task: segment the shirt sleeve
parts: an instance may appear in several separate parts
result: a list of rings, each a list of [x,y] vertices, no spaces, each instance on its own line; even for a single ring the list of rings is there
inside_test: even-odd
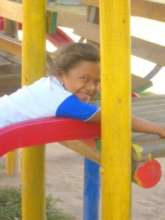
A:
[[[68,97],[58,106],[56,113],[56,117],[67,117],[75,119],[77,119],[85,121],[91,118],[99,109],[99,107],[98,106],[94,104],[90,104],[82,101],[78,99],[75,95],[72,95]]]

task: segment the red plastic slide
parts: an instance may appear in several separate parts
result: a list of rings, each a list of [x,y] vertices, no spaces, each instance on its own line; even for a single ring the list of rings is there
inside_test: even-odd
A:
[[[89,123],[77,120],[70,119],[56,118],[45,118],[43,119],[35,120],[18,123],[4,128],[0,130],[0,157],[8,152],[21,147],[25,147],[42,144],[54,142],[58,142],[68,140],[75,140],[95,138],[100,138],[100,126],[95,123]]]
[[[60,118],[43,118],[45,119],[40,119],[18,123],[7,127],[0,130],[0,156],[1,156],[12,150],[23,147],[28,147],[32,146],[35,147],[38,145],[47,143],[64,141],[69,140],[95,139],[100,138],[100,124],[85,122],[77,120]],[[161,177],[161,167],[159,163],[155,160],[148,160],[150,161],[145,161],[135,167],[133,177],[134,181],[141,186],[145,188],[150,188],[156,185],[159,181]]]

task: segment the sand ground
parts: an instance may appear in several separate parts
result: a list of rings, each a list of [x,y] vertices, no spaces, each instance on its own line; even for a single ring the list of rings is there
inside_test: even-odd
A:
[[[58,144],[51,144],[47,146],[46,155],[46,187],[47,193],[51,193],[54,197],[58,199],[57,205],[65,211],[73,216],[73,220],[82,220],[83,189],[83,158],[77,154],[73,152]],[[160,160],[162,166],[163,172],[163,176],[159,184],[154,188],[149,190],[145,190],[133,184],[133,205],[132,211],[133,215],[132,220],[165,220],[165,177],[164,173],[165,169],[165,159]],[[0,176],[0,186],[9,185],[19,185],[19,174],[14,177],[7,177],[2,170]]]

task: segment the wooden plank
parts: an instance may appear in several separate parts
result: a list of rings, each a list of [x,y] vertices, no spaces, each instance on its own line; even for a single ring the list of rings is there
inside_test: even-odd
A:
[[[132,54],[134,55],[145,59],[158,64],[162,66],[165,66],[165,61],[164,57],[165,51],[165,47],[160,45],[143,40],[140,39],[135,37],[132,37]]]
[[[165,1],[163,0],[158,0],[160,1],[155,0],[151,1],[141,0],[132,0],[131,3],[131,12],[133,16],[137,16],[144,17],[161,21],[165,21],[165,12],[164,14],[165,8]],[[82,3],[87,5],[90,6],[99,7],[99,0],[82,0]]]
[[[7,95],[8,95],[14,92],[19,88],[15,87],[17,88],[12,87],[14,88],[10,89],[12,88],[8,89],[0,90],[0,96]]]
[[[140,16],[158,20],[163,21],[165,21],[165,12],[164,14],[165,8],[165,4],[158,3],[146,1],[144,0],[132,0],[132,5],[131,9],[132,11],[132,15],[136,16]],[[13,2],[6,0],[1,0],[0,9],[0,14],[1,16],[11,20],[13,20],[21,23],[22,21],[22,4],[21,4],[17,2]],[[99,7],[99,1],[97,0],[82,0],[83,3],[88,5],[92,5],[96,7]],[[59,14],[60,12],[60,18],[62,15],[63,11],[60,7],[56,7]],[[69,17],[65,17],[66,20],[71,20],[67,18]],[[48,10],[53,10],[49,8],[48,6]],[[69,13],[72,14],[73,16],[73,13]]]
[[[22,22],[23,13],[22,10],[22,4],[19,3],[6,0],[1,0],[0,7],[0,16],[5,17],[5,18],[19,22]]]
[[[146,0],[146,1],[158,3],[165,4],[165,0]]]
[[[157,20],[161,21],[165,21],[165,4],[158,3],[154,2],[151,2],[143,0],[132,0],[131,8],[131,12],[133,16],[139,16],[143,17]]]
[[[75,14],[71,12],[67,12],[67,10],[66,9],[62,9],[59,7],[57,7],[58,15],[57,24],[63,26],[70,27],[74,29],[76,33],[83,37],[88,39],[89,40],[94,42],[99,43],[99,27],[98,25],[87,22],[86,23],[86,19],[84,15]],[[165,48],[159,45],[151,43],[148,42],[134,37],[133,39],[132,37],[132,53],[137,56],[141,57],[150,61],[156,63],[160,65],[165,66],[164,53],[165,55]],[[20,51],[19,46],[17,43],[12,46],[11,47],[6,45],[4,39],[0,40],[0,46],[2,49],[7,47],[8,52],[20,54]],[[18,3],[11,2],[11,4],[14,4],[21,5]],[[1,9],[3,4],[1,4],[0,7],[0,12],[1,14]],[[0,0],[4,2],[8,2],[10,1],[4,0]],[[8,43],[12,43],[9,40]]]
[[[108,220],[112,219],[115,220],[126,220],[130,219],[130,188],[131,166],[131,140],[130,136],[131,131],[130,116],[130,101],[129,96],[130,92],[130,73],[129,75],[130,67],[130,47],[129,43],[130,39],[129,28],[129,18],[128,1],[120,1],[109,0],[105,1],[101,0],[100,4],[101,12],[100,17],[101,33],[101,37],[100,41],[101,45],[101,56],[102,60],[101,65],[102,76],[101,85],[102,98],[101,103],[102,110],[101,149],[102,176],[102,212],[101,219]],[[110,97],[113,103],[112,105],[108,105]],[[111,7],[116,2],[117,2],[116,7]],[[116,115],[117,108],[121,110]],[[119,131],[121,135],[117,135]],[[113,84],[112,88],[109,86]],[[119,17],[120,19],[115,19]]]
[[[99,152],[98,152],[93,148],[89,147],[85,142],[81,141],[67,141],[63,142],[60,142],[61,144],[70,149],[78,153],[82,156],[84,156],[86,158],[96,162],[96,163],[100,163],[100,156]]]
[[[16,55],[19,56],[21,55],[21,43],[19,43],[15,40],[13,40],[9,37],[3,36],[5,35],[0,34],[0,47],[8,52]],[[133,91],[137,91],[140,88],[147,85],[151,85],[151,82],[149,80],[145,80],[136,76],[134,76],[132,77]],[[93,30],[92,33],[90,30],[90,26],[92,26],[94,25],[89,23],[89,27],[89,28],[86,28],[86,25],[82,25],[80,26],[80,30],[87,32],[90,34],[91,33],[91,35],[92,36],[87,38],[92,38],[93,34],[96,36],[97,32],[96,34]],[[2,42],[5,42],[5,44],[3,43],[2,45]],[[96,32],[96,28],[94,29]],[[96,26],[98,28],[97,24]],[[98,33],[98,30],[97,31]]]
[[[141,111],[145,113],[149,113],[155,111],[159,112],[164,111],[164,114],[165,112],[164,108],[165,110],[165,103],[161,102],[159,105],[159,109],[158,110],[158,106],[153,104],[152,103],[147,105],[147,104],[142,105],[144,106],[136,106],[136,108],[133,107],[133,110],[138,111],[136,112]],[[146,109],[147,107],[147,111]]]
[[[158,64],[156,64],[154,68],[145,76],[145,80],[146,79],[150,80],[151,79],[155,76],[156,76],[157,73],[161,70],[162,66]]]
[[[17,2],[13,2],[6,0],[1,0],[0,9],[0,16],[1,16],[8,19],[22,23],[23,15],[22,8],[22,4]],[[80,22],[84,21],[85,23],[86,19],[85,15],[79,15],[78,13],[68,12],[68,8],[65,8],[57,5],[55,8],[55,9],[50,8],[50,6],[47,7],[47,10],[52,11],[57,11],[58,13],[58,20],[59,24],[57,25],[64,25],[62,26],[72,27],[71,23],[72,24],[73,22],[73,29],[76,24],[76,19],[78,19],[77,25],[80,19]]]
[[[77,13],[70,12],[63,8],[57,7],[56,8],[57,13],[58,11],[57,24],[59,26],[65,26],[70,28],[77,29],[77,27],[80,25],[78,24],[82,24],[86,23],[86,17],[83,15],[81,15]]]
[[[147,119],[152,121],[156,121],[158,122],[160,117],[161,121],[159,122],[164,123],[165,121],[165,107],[164,109],[165,103],[165,96],[163,95],[159,96],[155,96],[145,97],[138,98],[133,100],[133,112],[134,112],[136,116],[142,116]],[[148,135],[140,133],[134,135],[135,139],[139,138],[139,142],[141,137],[141,141],[145,139],[145,141],[147,141],[156,140],[160,138],[156,135],[150,135],[152,136],[150,137],[154,139],[147,138]],[[159,104],[155,104],[155,102],[158,98]]]
[[[98,43],[99,43],[99,26],[97,24],[93,24],[89,22],[85,22],[83,23],[78,23],[80,24],[76,26],[75,29],[75,33],[76,33],[81,36],[93,42]]]
[[[165,103],[165,95],[155,95],[153,96],[147,96],[139,98],[134,99],[133,102],[133,112],[134,112],[136,116],[142,117],[151,121],[153,121],[161,123],[165,123],[165,107],[164,109]],[[142,145],[144,149],[144,152],[151,153],[155,157],[160,157],[164,156],[165,139],[161,139],[158,135],[147,134],[141,133],[133,133],[133,143],[136,143]],[[152,112],[151,110],[152,107]]]
[[[86,5],[91,6],[99,7],[99,0],[81,0],[81,3]]]
[[[88,5],[90,5],[93,6],[91,5],[99,7],[99,0],[81,0],[81,3]],[[158,3],[165,4],[165,0],[146,0],[146,2]]]
[[[10,94],[10,93],[15,91],[17,89],[21,87],[21,73],[20,75],[21,69],[21,65],[19,64],[11,64],[11,63],[8,65],[0,67],[0,95],[6,94]]]
[[[7,90],[8,90],[12,91],[13,89],[21,87],[21,78],[19,74],[4,74],[2,77],[0,74],[0,91],[1,93]]]
[[[0,56],[0,68],[3,66],[9,65],[10,63],[8,60]]]
[[[139,91],[147,88],[152,86],[152,82],[151,81],[144,78],[140,77],[136,75],[132,75],[132,88],[133,92],[139,92]]]
[[[160,45],[143,40],[135,37],[132,37],[132,54],[134,55],[158,64],[161,66],[165,66],[165,61],[164,57],[165,51],[165,47]],[[80,23],[79,25],[75,30],[76,33],[85,38],[96,43],[99,43],[99,26],[95,24],[92,24],[87,22],[83,24]]]
[[[0,49],[12,54],[19,56],[21,56],[21,43],[14,39],[10,37],[3,35],[5,34],[0,34]]]
[[[87,21],[95,24],[99,24],[99,8],[94,7],[92,6],[88,6],[87,9]]]

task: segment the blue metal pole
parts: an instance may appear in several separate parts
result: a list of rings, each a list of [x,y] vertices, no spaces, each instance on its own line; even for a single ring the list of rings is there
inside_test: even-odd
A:
[[[84,195],[83,220],[98,220],[99,218],[99,190],[100,182],[99,169],[99,165],[96,163],[87,159],[85,159],[84,164]]]

